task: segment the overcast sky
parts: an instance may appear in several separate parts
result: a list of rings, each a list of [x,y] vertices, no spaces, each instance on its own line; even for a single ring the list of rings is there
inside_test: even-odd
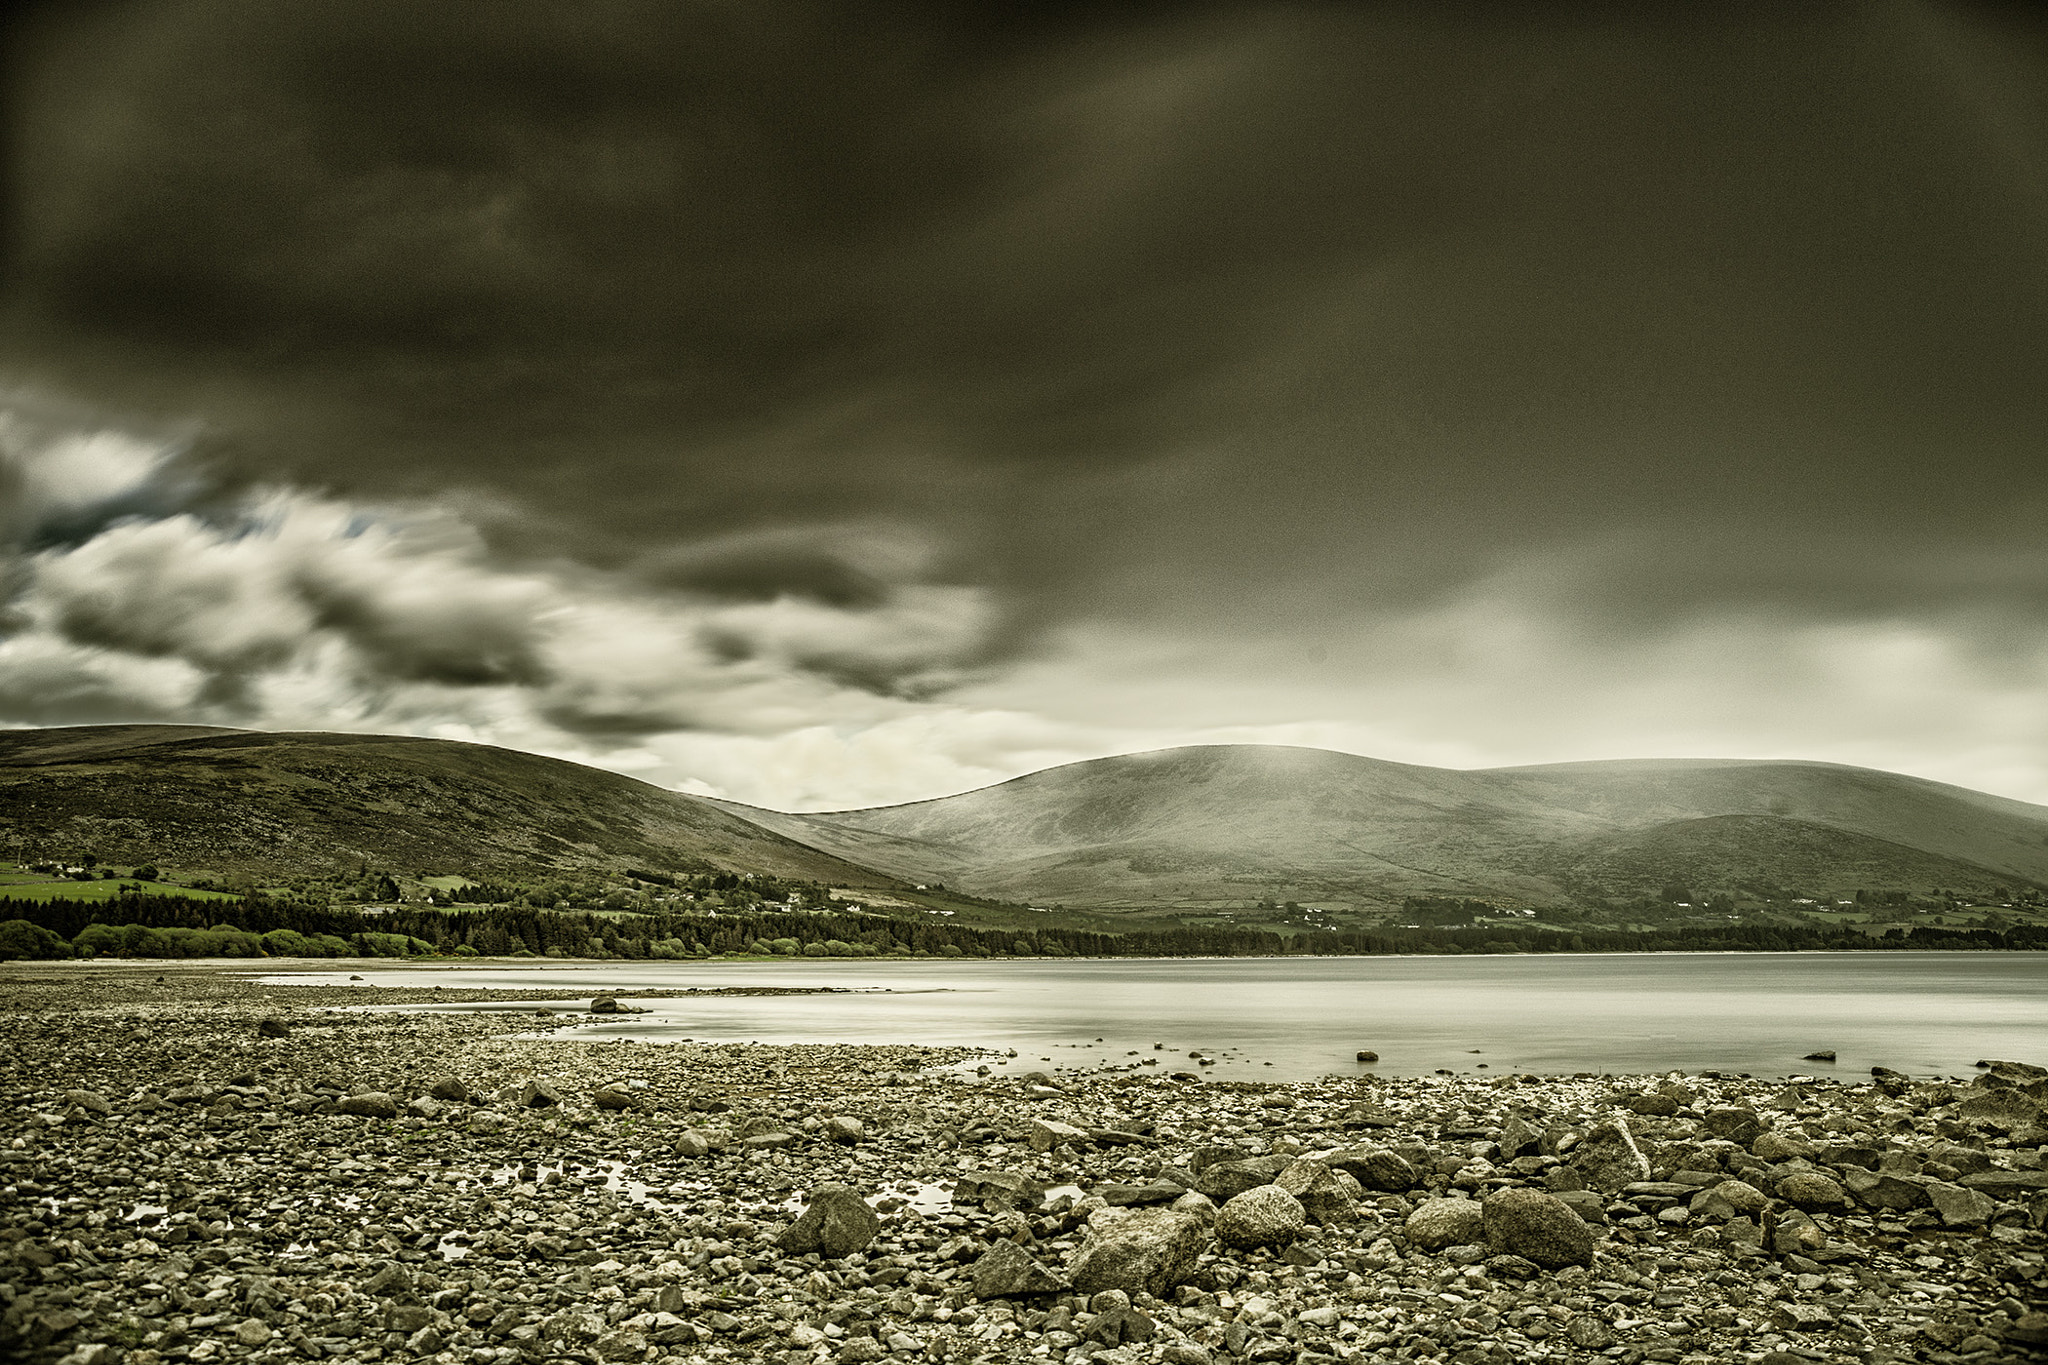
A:
[[[29,7],[9,38],[0,309],[0,724],[157,720],[414,733],[501,742],[787,809],[875,804],[957,791],[1059,761],[1183,742],[1288,741],[1453,767],[1644,755],[1803,756],[1892,768],[2048,803],[2048,29],[2026,9],[1918,4],[912,5],[612,0],[327,0],[309,7],[155,0]]]

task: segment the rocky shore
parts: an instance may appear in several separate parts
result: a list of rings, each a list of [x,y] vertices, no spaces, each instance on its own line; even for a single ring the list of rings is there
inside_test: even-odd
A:
[[[565,1016],[328,1011],[372,991],[255,983],[225,970],[13,967],[0,976],[0,1356],[80,1365],[258,1360],[475,1362],[896,1361],[1210,1362],[1451,1361],[1759,1362],[2024,1360],[2048,1349],[2047,1072],[2015,1061],[1962,1078],[1750,1079],[1732,1076],[1335,1078],[1287,1084],[1218,1083],[1158,1069],[977,1076],[957,1049],[648,1044],[517,1037]],[[484,997],[484,992],[374,990],[380,1004]]]

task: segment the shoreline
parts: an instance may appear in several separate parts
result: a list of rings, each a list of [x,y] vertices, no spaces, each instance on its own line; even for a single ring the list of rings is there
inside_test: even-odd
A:
[[[436,1361],[437,1365],[1020,1360],[1103,1365],[1381,1361],[2005,1361],[2048,1345],[2047,1076],[2016,1067],[1957,1084],[1886,1075],[1850,1083],[1691,1076],[1367,1075],[1275,1083],[1117,1074],[962,1075],[969,1049],[870,1045],[687,1044],[513,1038],[541,1021],[495,1012],[360,1011],[362,984],[262,984],[240,960],[0,965],[1,1183],[15,1212],[0,1250],[0,1346],[37,1365],[201,1365],[220,1360]],[[804,1197],[831,1183],[850,1186],[879,1219],[859,1249],[789,1239]],[[1142,1224],[1188,1243],[1168,1273],[1111,1284],[1104,1249]],[[1517,1203],[1573,1221],[1546,1241],[1514,1223]],[[378,986],[379,1003],[450,1001],[464,990]]]

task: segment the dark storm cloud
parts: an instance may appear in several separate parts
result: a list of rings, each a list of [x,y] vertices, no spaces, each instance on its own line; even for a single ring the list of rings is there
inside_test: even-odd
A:
[[[225,480],[275,479],[365,496],[476,494],[503,555],[573,557],[687,598],[879,611],[914,584],[993,590],[1009,624],[978,646],[1023,651],[1062,622],[1097,613],[1222,633],[1368,623],[1507,575],[1556,572],[1562,606],[1603,631],[1655,630],[1691,612],[1754,610],[1827,617],[1948,611],[1980,594],[2048,601],[2032,543],[2048,445],[2048,114],[2040,32],[2003,12],[1931,6],[1751,6],[1687,13],[1620,6],[1059,6],[998,22],[993,7],[627,3],[428,6],[359,1],[301,8],[172,3],[44,13],[17,84],[5,344],[16,377],[207,425],[190,456]],[[917,528],[930,552],[878,570],[835,533],[880,518]],[[785,657],[887,693],[914,686],[866,653],[812,648]],[[527,677],[516,646],[485,642],[438,674]],[[1912,571],[1967,546],[2001,566],[1987,576]]]

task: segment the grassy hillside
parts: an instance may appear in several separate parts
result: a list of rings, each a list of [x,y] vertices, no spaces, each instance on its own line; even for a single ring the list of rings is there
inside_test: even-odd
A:
[[[809,844],[904,877],[1005,899],[1185,910],[1265,899],[1362,907],[1394,905],[1411,896],[1469,897],[1533,905],[1596,896],[1654,895],[1673,883],[1719,888],[1794,888],[1822,895],[1868,887],[1913,890],[2048,884],[2048,810],[1914,778],[1834,765],[1787,762],[1602,763],[1475,771],[1431,769],[1313,749],[1208,745],[1066,765],[962,795],[900,806],[806,815],[727,808]]]
[[[0,844],[67,855],[90,851],[107,864],[154,863],[256,877],[347,872],[357,866],[509,877],[551,870],[724,869],[857,886],[888,886],[890,880],[766,830],[709,803],[602,770],[504,749],[442,740],[325,733],[260,733],[173,726],[112,726],[0,732]]]

